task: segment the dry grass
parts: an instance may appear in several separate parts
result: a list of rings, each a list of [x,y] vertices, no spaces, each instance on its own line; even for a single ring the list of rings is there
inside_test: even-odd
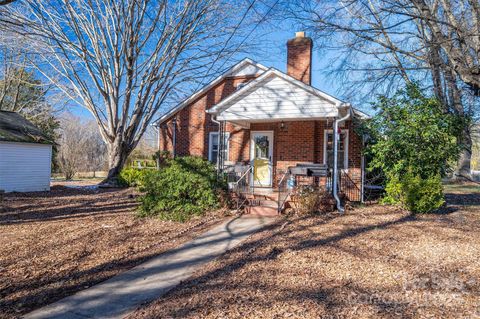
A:
[[[19,194],[6,194],[0,210],[0,318],[12,318],[102,281],[151,257],[174,247],[194,237],[220,220],[220,217],[214,216],[193,220],[185,224],[161,221],[156,219],[138,219],[133,215],[137,205],[134,191],[127,189],[104,190],[86,189],[73,189],[55,185],[50,192],[43,192]]]
[[[184,283],[163,297],[137,310],[130,318],[361,318],[480,318],[480,195],[475,187],[466,193],[452,185],[448,196],[449,206],[436,214],[414,216],[393,207],[375,206],[356,208],[341,216],[334,214],[319,216],[285,218],[266,231],[250,238],[246,243],[212,262],[194,275],[190,281]]]

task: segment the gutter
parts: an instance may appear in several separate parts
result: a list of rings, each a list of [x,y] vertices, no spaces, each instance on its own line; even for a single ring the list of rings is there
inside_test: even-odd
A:
[[[343,117],[339,119],[335,119],[334,124],[334,159],[333,182],[333,195],[336,201],[337,205],[337,209],[342,213],[344,213],[345,209],[341,206],[341,202],[339,197],[338,194],[338,141],[339,137],[338,128],[339,124],[350,118],[351,114],[351,107],[350,107],[347,114]]]
[[[173,124],[172,141],[173,154],[172,155],[174,159],[176,156],[176,139],[177,123],[177,119],[176,114],[173,118],[172,122]]]

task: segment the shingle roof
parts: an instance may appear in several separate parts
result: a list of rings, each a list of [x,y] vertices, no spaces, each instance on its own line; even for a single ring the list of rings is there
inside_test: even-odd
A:
[[[13,142],[39,143],[46,144],[54,144],[41,132],[42,131],[29,121],[19,114],[14,112],[6,111],[0,111],[0,141]]]

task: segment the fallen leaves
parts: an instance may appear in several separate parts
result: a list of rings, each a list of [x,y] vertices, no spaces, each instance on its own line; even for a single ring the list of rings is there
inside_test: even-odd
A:
[[[55,185],[50,192],[6,194],[0,214],[0,318],[12,318],[105,280],[149,258],[174,247],[196,236],[210,227],[222,218],[217,213],[182,224],[146,218],[140,219],[135,217],[136,200],[132,189],[120,189],[70,188]]]
[[[163,318],[439,318],[480,318],[480,193],[459,196],[449,195],[450,207],[438,214],[412,216],[397,208],[378,205],[357,208],[344,215],[325,215],[288,217],[265,231],[251,237],[243,244],[205,266],[190,279],[161,298],[137,310],[128,319]]]

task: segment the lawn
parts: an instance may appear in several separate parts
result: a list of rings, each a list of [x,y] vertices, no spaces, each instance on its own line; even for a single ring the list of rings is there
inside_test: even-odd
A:
[[[189,280],[157,300],[138,309],[129,319],[160,318],[480,318],[480,187],[472,185],[447,185],[448,206],[435,214],[413,216],[400,209],[378,205],[356,208],[341,216],[337,214],[286,217],[264,232],[253,236],[244,244],[204,267]]]
[[[76,188],[60,186],[61,182],[55,182],[52,191],[20,194],[6,194],[0,210],[0,318],[13,318],[95,284],[131,267],[151,257],[174,247],[196,236],[221,220],[220,216],[212,215],[183,224],[158,220],[153,218],[141,219],[135,217],[135,210],[137,206],[135,190],[127,189],[100,190],[93,188]],[[80,185],[87,185],[93,182],[85,181]]]

